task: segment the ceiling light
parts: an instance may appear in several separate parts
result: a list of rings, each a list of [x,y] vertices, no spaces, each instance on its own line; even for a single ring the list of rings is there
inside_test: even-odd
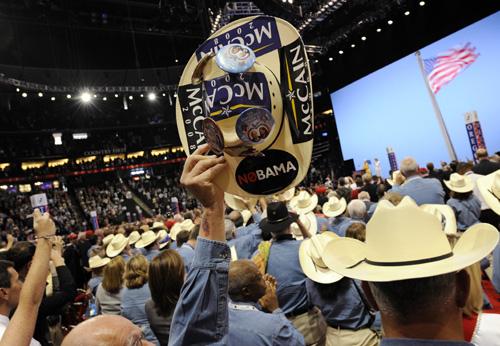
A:
[[[51,101],[55,101],[56,99],[53,95],[51,98]]]
[[[331,6],[335,3],[332,1],[331,1],[327,4],[330,6]]]
[[[355,44],[351,44],[351,48],[355,48]]]
[[[119,95],[118,94],[114,94],[114,97],[117,98],[118,98]]]
[[[377,32],[381,32],[383,30],[381,28],[377,28],[376,30]]]
[[[156,99],[156,94],[154,93],[149,93],[148,96],[148,100],[153,101]]]
[[[16,92],[20,92],[20,88],[16,88]]]
[[[164,93],[162,93],[162,96],[165,97],[167,95]]]
[[[129,100],[133,100],[133,96],[131,95],[127,98],[129,98]]]
[[[92,96],[95,98],[97,98],[97,95],[95,94]]]
[[[420,6],[424,6],[425,5],[425,1],[420,1],[419,4]]]
[[[71,94],[67,94],[66,97],[67,99],[71,99],[72,95]]]
[[[80,98],[82,102],[87,103],[91,101],[91,95],[87,92],[83,92],[80,96]]]
[[[365,41],[367,39],[366,36],[362,36],[361,39],[363,41]]]
[[[107,97],[105,95],[102,100],[105,101],[107,101]]]
[[[143,98],[145,96],[142,94],[140,94],[140,97]]]
[[[410,13],[410,11],[407,11],[403,13],[405,14],[403,15],[408,16]]]
[[[341,56],[344,52],[341,50],[339,50],[338,54],[339,53]]]
[[[41,97],[43,97],[43,93],[42,92],[38,92],[38,96]]]
[[[20,95],[24,98],[28,97],[27,96],[27,93],[25,92],[24,92]]]
[[[329,57],[328,59],[329,61],[333,61],[333,57]]]
[[[177,59],[175,59],[175,62],[178,63],[180,61]]]
[[[290,4],[293,4],[293,0],[288,0],[289,5]]]
[[[387,24],[388,22],[388,25],[392,25],[393,23],[393,21],[392,20],[388,20]]]

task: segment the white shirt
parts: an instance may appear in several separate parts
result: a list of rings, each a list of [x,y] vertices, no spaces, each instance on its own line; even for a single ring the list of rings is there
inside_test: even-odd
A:
[[[10,321],[8,317],[4,315],[0,315],[0,339],[2,338],[5,331]],[[41,346],[41,344],[37,341],[32,338],[30,344],[28,345],[33,346]]]
[[[475,173],[471,171],[469,171],[465,173],[465,175],[470,177],[474,184],[473,195],[478,198],[481,204],[481,210],[489,209],[489,207],[486,203],[482,195],[479,191],[479,189],[476,182],[480,178],[484,176]]]

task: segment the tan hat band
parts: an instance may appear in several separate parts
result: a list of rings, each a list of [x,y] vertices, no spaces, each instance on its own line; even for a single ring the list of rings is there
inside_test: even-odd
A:
[[[401,266],[412,265],[423,264],[427,263],[436,262],[453,256],[453,252],[449,252],[449,253],[438,256],[416,260],[407,261],[391,262],[384,262],[372,261],[366,258],[351,266],[347,268],[349,269],[353,268],[364,262],[365,262],[371,265],[382,266]]]

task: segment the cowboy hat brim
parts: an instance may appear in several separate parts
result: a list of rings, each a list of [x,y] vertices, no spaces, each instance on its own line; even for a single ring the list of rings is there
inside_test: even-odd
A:
[[[261,220],[259,224],[259,226],[262,230],[267,232],[278,233],[282,231],[292,224],[292,223],[297,221],[298,217],[298,215],[297,214],[289,213],[288,217],[286,217],[283,221],[276,223],[270,223],[267,217]]]
[[[116,256],[123,252],[123,251],[126,247],[128,244],[128,238],[125,238],[125,242],[124,240],[122,247],[121,245],[120,248],[116,249],[112,248],[111,244],[107,244],[109,245],[106,247],[106,255],[111,258]]]
[[[249,209],[254,208],[257,203],[257,199],[253,198],[243,199],[228,193],[224,193],[224,200],[227,206],[234,210],[238,211],[242,211],[246,209]]]
[[[342,197],[339,201],[341,204],[341,208],[336,210],[331,211],[326,208],[326,206],[330,205],[328,202],[324,203],[322,207],[322,211],[325,216],[330,217],[335,217],[340,215],[343,214],[346,209],[347,203],[345,199],[343,198]]]
[[[151,237],[153,238],[149,240],[140,239],[135,243],[135,247],[138,248],[143,248],[153,243],[157,240],[155,235],[155,237]]]
[[[310,239],[306,239],[302,241],[299,250],[299,261],[302,269],[304,273],[307,277],[313,281],[324,284],[330,284],[341,280],[343,276],[328,268],[324,268],[316,265],[308,253],[309,251],[309,247],[312,243]],[[337,238],[335,234],[331,232],[326,232],[321,234],[331,238],[328,242],[332,240]]]
[[[312,194],[310,198],[311,198],[311,202],[307,207],[303,208],[302,208],[297,205],[299,196],[296,196],[290,200],[290,206],[293,210],[294,211],[299,214],[305,214],[310,212],[314,210],[318,204],[318,197],[316,194]]]
[[[496,174],[500,171],[498,170],[494,172],[485,176],[481,177],[476,181],[479,191],[488,207],[492,209],[497,215],[500,215],[500,199],[495,196],[491,190]]]
[[[431,211],[436,210],[444,217],[445,221],[444,232],[447,234],[457,234],[457,229],[456,218],[452,208],[450,206],[442,204],[425,204],[420,206],[420,208],[426,211],[433,212]]]
[[[469,228],[460,238],[453,249],[452,256],[441,260],[428,261],[424,263],[400,265],[388,264],[367,264],[368,249],[367,244],[351,238],[341,238],[330,241],[326,246],[323,258],[326,265],[334,271],[344,276],[355,279],[374,282],[384,282],[436,276],[457,271],[477,262],[488,255],[495,247],[500,237],[496,228],[488,224],[479,223]],[[428,259],[418,259],[422,262]]]
[[[88,269],[90,270],[99,268],[105,266],[110,262],[110,258],[109,258],[105,257],[107,258],[102,258],[101,261],[93,265],[89,265]]]
[[[474,187],[472,182],[466,183],[466,185],[462,187],[458,187],[454,186],[449,182],[451,181],[444,181],[445,185],[447,186],[449,190],[460,193],[465,193],[473,191],[473,189]]]
[[[309,228],[307,229],[310,234],[313,235],[318,233],[318,221],[316,215],[311,212],[309,213],[301,215],[304,216],[308,218],[309,222]],[[292,223],[292,232],[296,239],[300,240],[304,238],[303,237],[300,231],[300,229],[296,223]],[[295,233],[294,228],[295,227],[299,228],[298,233],[298,234]],[[297,219],[300,219],[300,215],[299,218]]]

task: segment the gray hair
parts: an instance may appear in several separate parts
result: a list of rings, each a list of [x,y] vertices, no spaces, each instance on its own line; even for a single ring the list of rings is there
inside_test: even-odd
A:
[[[366,206],[364,202],[358,199],[355,199],[350,201],[347,207],[347,209],[348,213],[351,218],[364,218],[366,214]]]
[[[418,174],[418,170],[419,168],[418,164],[414,158],[410,157],[406,157],[401,161],[400,166],[400,172],[407,178],[414,175]]]
[[[371,200],[370,197],[369,193],[366,191],[361,191],[358,195],[358,199],[362,200],[363,201],[369,201]]]
[[[234,237],[234,233],[236,228],[234,223],[232,220],[226,219],[224,221],[225,233],[226,239],[227,241],[233,239]]]

